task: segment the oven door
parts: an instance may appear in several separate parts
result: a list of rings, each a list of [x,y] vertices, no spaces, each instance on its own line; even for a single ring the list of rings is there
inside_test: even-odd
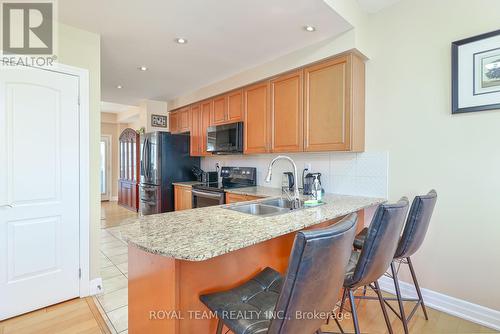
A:
[[[225,192],[214,192],[198,190],[192,189],[192,208],[198,208],[212,206],[220,205],[225,203]]]

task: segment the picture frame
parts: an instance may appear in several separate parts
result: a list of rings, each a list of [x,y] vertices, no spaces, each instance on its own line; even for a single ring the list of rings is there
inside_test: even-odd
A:
[[[151,126],[154,127],[168,128],[168,123],[167,116],[165,115],[160,115],[152,114],[151,117]]]
[[[494,31],[460,40],[452,43],[452,114],[482,111],[500,109],[500,30]]]

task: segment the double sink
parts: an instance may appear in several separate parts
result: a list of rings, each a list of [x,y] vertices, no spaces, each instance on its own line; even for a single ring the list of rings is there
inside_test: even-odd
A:
[[[227,206],[226,209],[240,212],[257,216],[271,216],[284,214],[289,213],[293,210],[293,211],[302,209],[306,208],[302,199],[300,202],[300,209],[293,209],[292,201],[282,198],[273,198],[275,199],[270,199],[259,202],[253,203],[238,204]]]

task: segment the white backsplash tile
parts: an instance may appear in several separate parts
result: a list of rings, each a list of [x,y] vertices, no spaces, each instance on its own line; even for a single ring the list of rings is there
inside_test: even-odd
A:
[[[388,198],[388,156],[387,152],[341,153],[337,152],[326,152],[324,153],[300,153],[286,154],[294,160],[298,168],[299,184],[302,185],[302,172],[306,164],[311,164],[311,172],[320,172],[323,187],[327,192],[351,195],[359,195]],[[292,171],[291,165],[286,161],[278,161],[273,168],[273,177],[270,184],[265,183],[265,179],[269,162],[279,154],[265,154],[248,156],[242,155],[215,156],[202,158],[201,168],[208,171],[214,171],[217,162],[222,166],[240,166],[257,167],[257,184],[262,186],[281,187],[282,173],[288,171]]]

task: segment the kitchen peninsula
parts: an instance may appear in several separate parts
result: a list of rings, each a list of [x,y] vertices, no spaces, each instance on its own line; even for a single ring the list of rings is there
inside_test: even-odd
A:
[[[235,287],[268,266],[285,273],[288,263],[288,259],[296,231],[304,229],[323,227],[334,223],[346,215],[357,211],[359,215],[359,228],[362,228],[365,209],[381,204],[385,199],[325,194],[324,205],[292,211],[285,214],[264,217],[247,214],[227,209],[227,205],[174,212],[138,218],[136,222],[119,228],[120,236],[129,243],[129,267],[128,272],[129,288],[129,333],[215,333],[217,321],[203,316],[202,312],[209,310],[199,301],[199,295]],[[238,188],[238,193],[248,193],[262,197],[277,197],[275,189],[252,187],[247,190]]]

